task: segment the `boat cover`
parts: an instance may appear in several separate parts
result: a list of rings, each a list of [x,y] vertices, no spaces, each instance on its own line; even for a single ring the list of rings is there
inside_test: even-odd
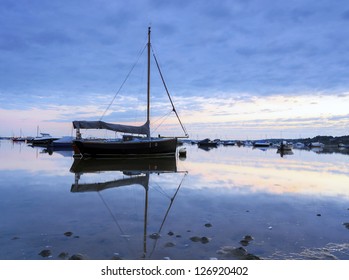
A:
[[[118,124],[107,123],[102,121],[73,121],[73,125],[74,129],[105,129],[118,132],[134,134],[143,134],[148,136],[150,135],[149,122],[147,122],[140,126],[134,126]]]

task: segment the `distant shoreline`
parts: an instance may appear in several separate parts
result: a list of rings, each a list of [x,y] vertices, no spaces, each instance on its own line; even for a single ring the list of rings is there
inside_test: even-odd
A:
[[[253,142],[256,141],[262,141],[260,140],[267,141],[273,143],[278,143],[281,141],[286,141],[295,143],[297,142],[301,142],[305,144],[309,144],[313,142],[320,142],[326,145],[337,145],[341,143],[344,143],[349,144],[349,135],[341,136],[321,136],[319,135],[312,138],[275,138],[261,139],[249,140]],[[11,140],[12,137],[4,136],[0,136],[0,139],[5,140]],[[237,140],[237,139],[233,141],[242,141],[241,139]]]

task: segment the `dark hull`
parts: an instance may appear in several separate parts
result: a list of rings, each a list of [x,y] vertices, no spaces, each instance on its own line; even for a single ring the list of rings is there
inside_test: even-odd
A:
[[[51,138],[49,139],[35,139],[31,141],[28,141],[28,143],[31,143],[33,145],[38,145],[38,146],[42,145],[44,146],[49,145],[54,141],[59,139],[57,138]]]
[[[137,157],[118,159],[120,158],[101,158],[75,159],[70,169],[70,172],[75,173],[89,173],[109,171],[136,172],[177,172],[176,160],[176,156],[170,156],[168,157],[161,157],[141,158]]]
[[[93,157],[128,157],[133,156],[137,157],[144,156],[166,156],[175,155],[177,146],[177,139],[173,138],[169,139],[162,138],[160,139],[156,139],[136,141],[123,141],[117,142],[95,141],[91,141],[77,140],[73,142],[78,151],[82,156]]]

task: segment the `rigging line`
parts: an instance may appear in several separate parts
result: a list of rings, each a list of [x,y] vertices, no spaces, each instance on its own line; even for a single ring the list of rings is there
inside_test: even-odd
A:
[[[166,84],[161,71],[159,64],[155,55],[155,53],[152,47],[151,48],[153,55],[155,61],[161,78],[166,91],[172,106],[172,108],[177,117],[178,120],[186,137],[189,137],[188,133],[181,121],[177,112],[174,106],[174,104],[170,95]]]
[[[115,99],[120,92],[124,85],[128,79],[130,75],[134,69],[136,65],[137,65],[139,60],[147,46],[146,44],[141,51],[140,51],[136,61],[133,65],[128,73],[125,78],[118,90],[115,94],[112,100],[103,113],[99,120],[101,121],[105,115],[107,111],[108,111],[115,100]]]
[[[112,212],[110,208],[104,199],[99,191],[98,190],[98,194],[100,198],[110,214],[113,220],[117,226],[121,233],[123,238],[126,239],[127,243],[128,244],[130,249],[131,249],[132,252],[133,250],[132,246],[130,246],[129,241],[129,239],[127,238],[127,234],[125,234],[121,227],[116,218]]]
[[[186,172],[183,177],[175,193],[171,199],[171,201],[164,218],[158,232],[160,233],[167,217],[171,208],[172,208],[173,203],[176,197],[178,192],[182,185],[184,181],[184,180],[188,173]]]
[[[162,222],[158,231],[158,235],[161,232],[166,220],[169,213],[180,188],[181,188],[183,182],[188,173],[189,172],[185,172],[183,177],[174,194],[172,198],[169,199],[171,200],[168,208],[166,212]],[[155,250],[155,248],[157,244],[158,239],[157,239],[154,244],[153,248],[150,254],[150,256],[152,255]]]
[[[113,214],[110,208],[107,204],[106,202],[101,195],[99,191],[98,194],[100,198],[110,214],[113,220],[119,229],[122,234],[122,235],[126,235],[125,234],[122,229],[118,222],[117,221],[116,217]]]
[[[172,110],[170,110],[170,111],[157,119],[153,121],[152,120],[152,124],[154,124],[158,122],[172,113]]]
[[[152,187],[152,189],[165,196],[166,198],[171,199],[171,198],[158,183],[154,183],[154,185],[156,186]]]
[[[163,124],[166,119],[172,112],[171,110],[170,112],[166,114],[157,120],[155,121],[157,122],[161,120],[162,118],[162,121],[152,130],[152,134],[153,133]]]

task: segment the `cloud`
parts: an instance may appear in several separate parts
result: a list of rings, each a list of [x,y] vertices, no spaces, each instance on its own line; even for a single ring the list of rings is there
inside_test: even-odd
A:
[[[349,5],[346,1],[338,0],[335,6],[331,0],[288,1],[284,2],[262,0],[206,2],[197,0],[183,1],[136,0],[131,3],[119,1],[36,1],[18,1],[2,0],[0,12],[0,94],[1,108],[12,109],[25,109],[56,104],[60,106],[88,106],[94,102],[104,109],[122,82],[146,42],[148,24],[152,25],[152,43],[171,93],[179,103],[178,110],[185,115],[198,115],[206,110],[206,114],[213,117],[212,123],[227,114],[228,118],[232,114],[246,116],[258,113],[276,118],[284,111],[262,105],[263,98],[288,96],[302,108],[303,94],[316,95],[322,92],[328,95],[340,96],[349,90],[349,24],[348,17]],[[142,61],[124,90],[123,95],[144,94],[145,78],[145,60],[142,56]],[[158,98],[154,105],[160,110],[159,117],[163,113],[157,74],[152,74],[152,93]],[[130,108],[123,104],[124,113],[117,110],[109,117],[125,119]],[[308,112],[299,110],[296,116],[304,114],[306,118]],[[337,107],[337,103],[331,100],[333,108]],[[208,99],[211,105],[204,104]],[[292,98],[301,95],[300,99]]]
[[[166,72],[176,83],[182,94],[184,89],[199,90],[206,88],[225,91],[234,89],[262,94],[296,90],[300,91],[311,88],[336,89],[345,86],[347,47],[347,29],[341,26],[346,23],[343,9],[326,1],[317,2],[316,8],[305,1],[268,5],[263,1],[221,1],[219,5],[198,1],[186,1],[174,5],[157,1],[137,1],[137,5],[125,5],[120,3],[91,1],[87,4],[79,5],[80,1],[72,2],[66,5],[60,1],[54,1],[41,5],[35,1],[29,6],[13,5],[6,1],[2,15],[1,24],[10,28],[2,32],[0,49],[15,52],[20,59],[22,67],[10,67],[18,63],[15,58],[5,58],[1,71],[9,67],[7,88],[13,90],[21,86],[15,83],[12,77],[19,74],[27,87],[50,90],[63,82],[65,87],[89,87],[90,91],[108,87],[113,78],[117,84],[115,72],[126,73],[127,63],[131,64],[131,58],[137,51],[146,37],[146,26],[152,21],[154,39]],[[40,78],[32,76],[39,72]]]

